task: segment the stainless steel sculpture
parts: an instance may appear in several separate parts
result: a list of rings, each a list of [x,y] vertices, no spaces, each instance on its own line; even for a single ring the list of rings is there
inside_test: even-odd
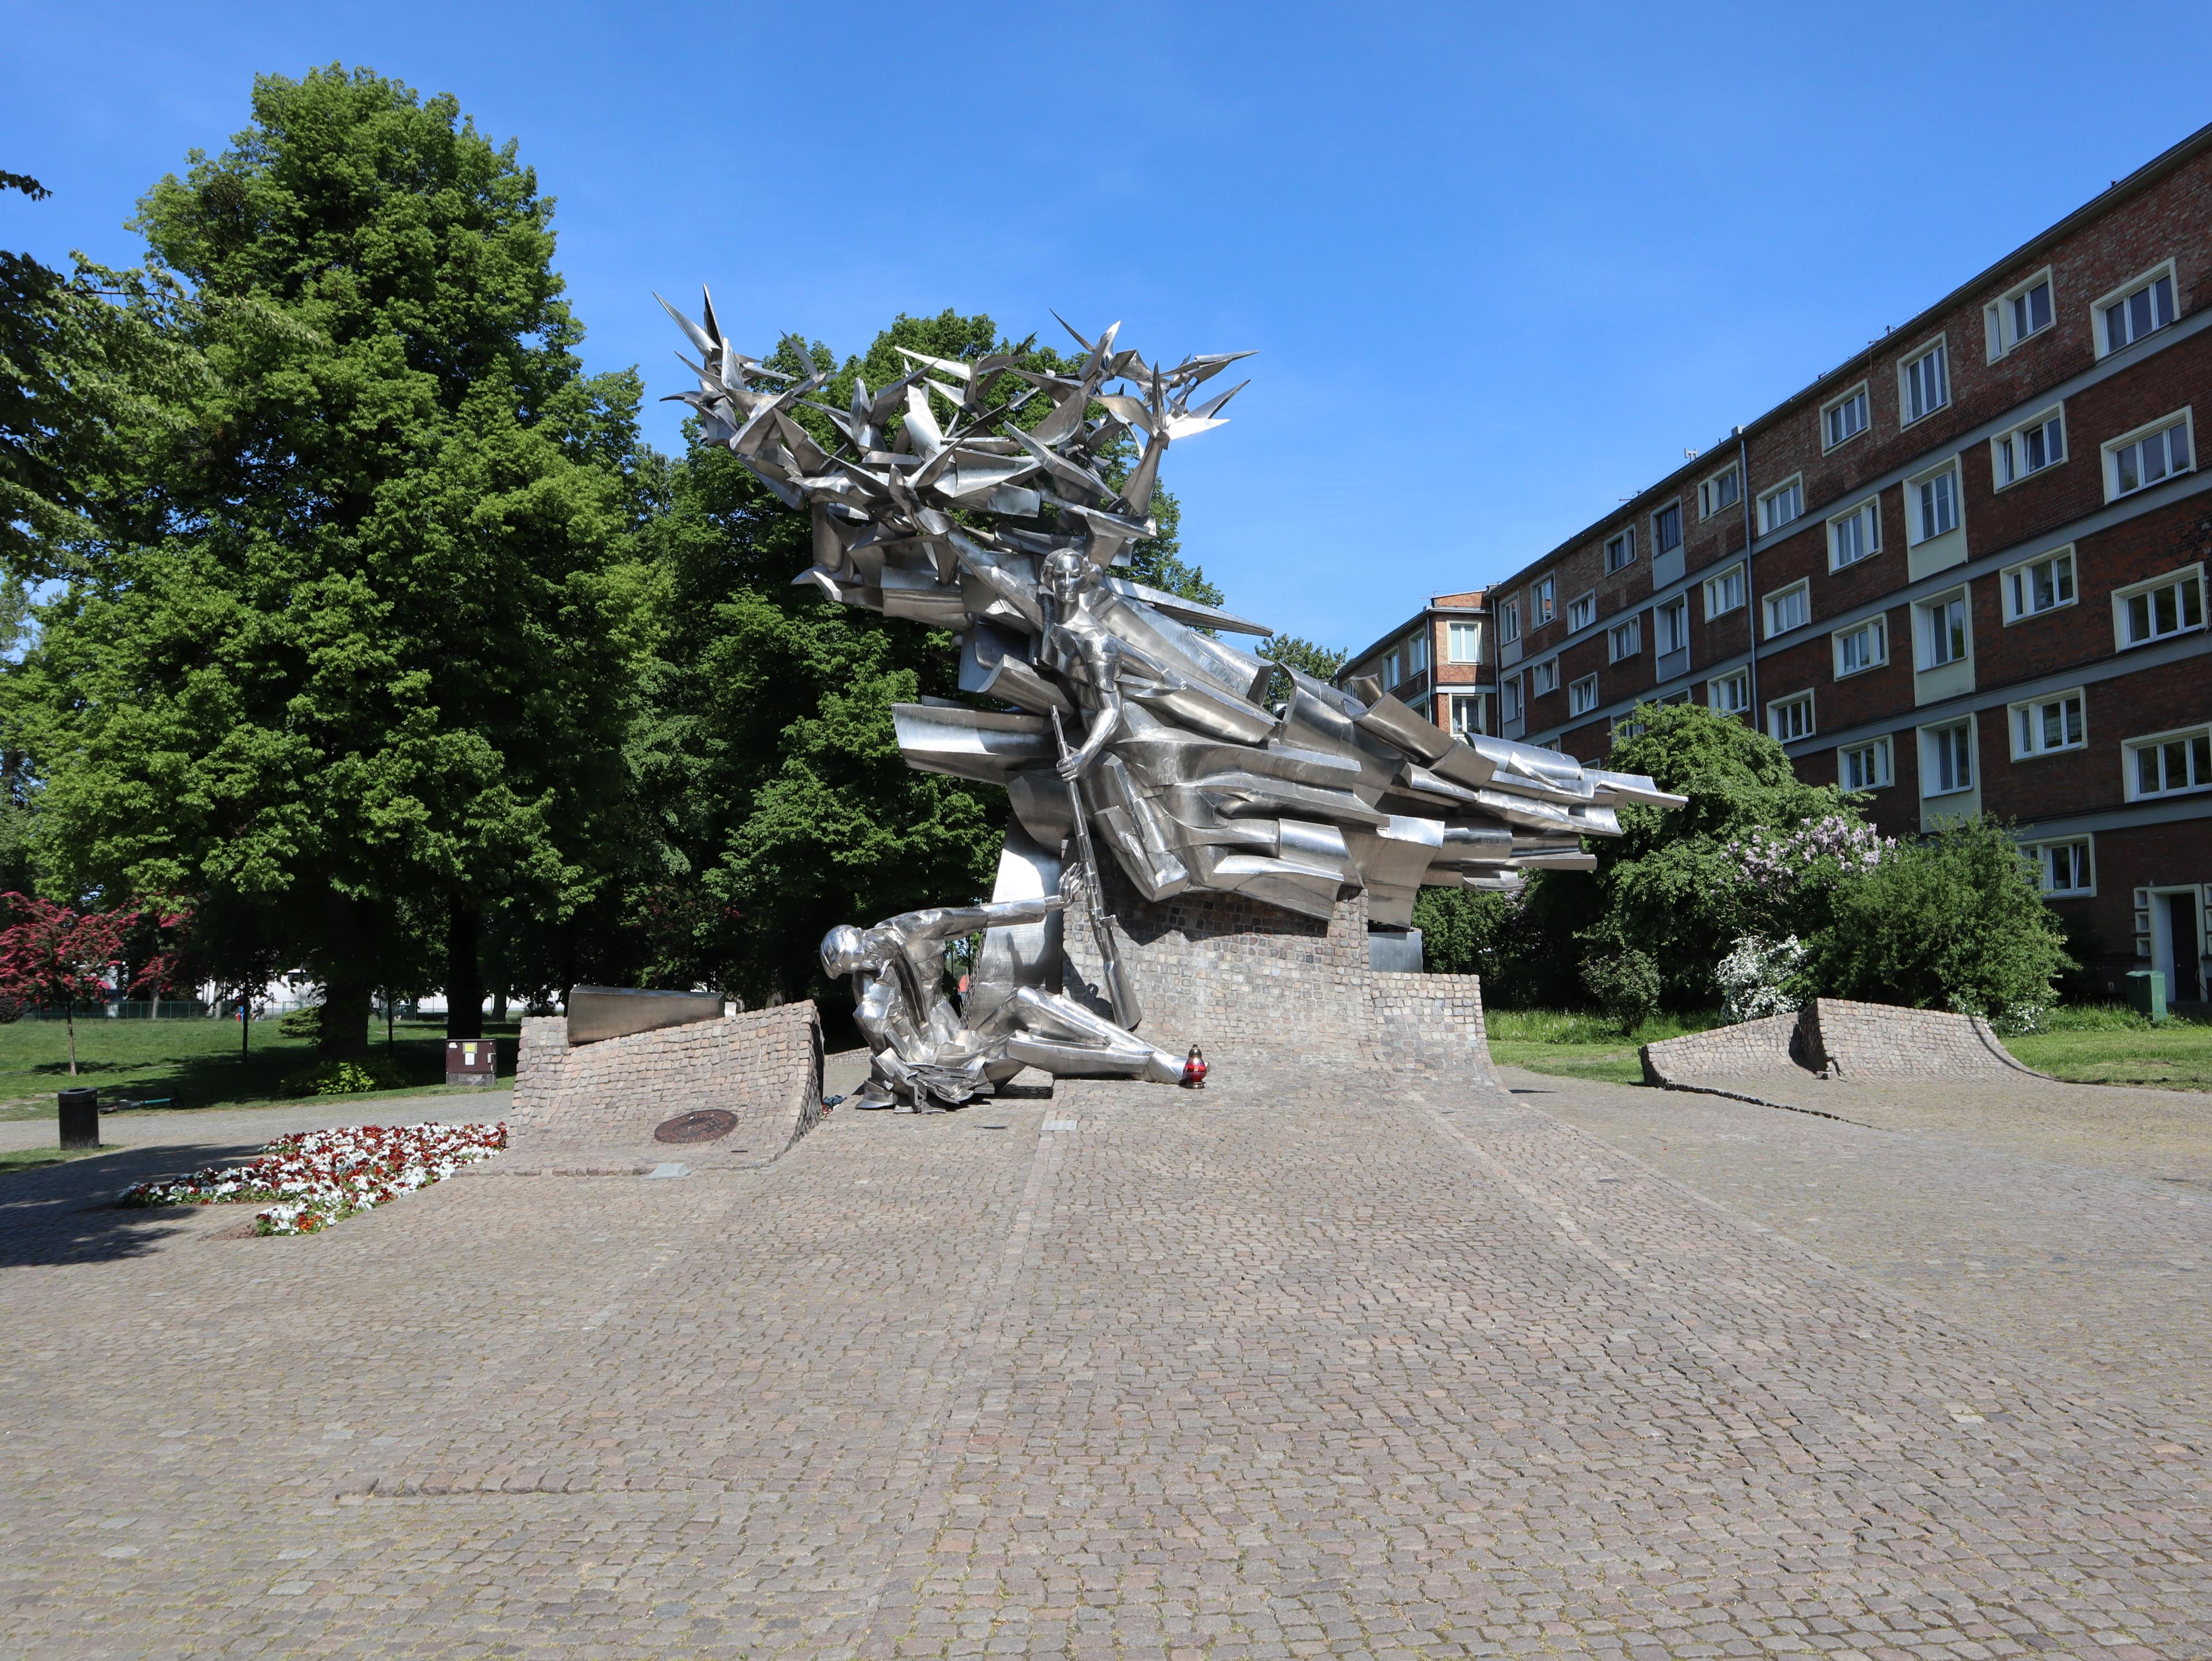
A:
[[[878,1058],[872,1098],[957,1102],[986,1092],[1028,1063],[1056,1074],[1116,1074],[1173,1080],[1176,1059],[1134,1037],[1141,997],[1106,945],[1113,1021],[1056,993],[1064,849],[1090,867],[1093,835],[1146,899],[1225,890],[1307,916],[1327,918],[1341,893],[1364,890],[1371,922],[1406,927],[1421,885],[1510,889],[1528,869],[1589,869],[1583,837],[1618,835],[1617,804],[1682,805],[1647,778],[1591,769],[1554,751],[1496,739],[1454,739],[1369,679],[1340,689],[1288,668],[1288,698],[1266,703],[1274,665],[1219,637],[1271,634],[1264,625],[1117,576],[1134,542],[1158,533],[1149,506],[1169,447],[1215,427],[1243,383],[1194,406],[1192,399],[1243,353],[1195,356],[1161,368],[1115,344],[1119,324],[1083,346],[1079,371],[1065,376],[1023,369],[1008,353],[961,362],[905,352],[912,369],[878,392],[859,382],[844,410],[811,400],[830,374],[788,377],[729,347],[708,301],[702,326],[669,308],[700,355],[691,405],[706,442],[725,446],[784,502],[811,514],[814,564],[797,578],[840,602],[949,629],[961,638],[960,690],[1001,708],[932,700],[894,708],[898,742],[910,766],[1006,788],[1011,819],[992,905],[910,913],[866,931],[841,927],[823,943],[824,969],[855,977],[864,1031]],[[944,941],[980,929],[984,936],[968,993],[957,1010],[943,983]],[[798,417],[812,410],[837,435],[825,447]],[[1142,446],[1119,485],[1112,463],[1140,435]],[[1066,874],[1100,904],[1096,869]]]

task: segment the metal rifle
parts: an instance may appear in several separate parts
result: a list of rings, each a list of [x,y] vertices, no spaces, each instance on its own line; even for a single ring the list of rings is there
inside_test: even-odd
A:
[[[1116,1024],[1133,1031],[1142,1019],[1142,1007],[1121,960],[1109,916],[1103,905],[1097,864],[1079,782],[1072,777],[1066,782],[1073,816],[1079,863],[1102,965],[1102,972]],[[1050,713],[1058,751],[1063,761],[1070,754],[1059,713],[1055,709]]]

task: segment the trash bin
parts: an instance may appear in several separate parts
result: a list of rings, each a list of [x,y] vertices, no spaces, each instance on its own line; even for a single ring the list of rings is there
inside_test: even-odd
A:
[[[2127,996],[2130,1007],[2154,1023],[2164,1021],[2167,1017],[2167,995],[2166,977],[2162,970],[2129,970],[2125,977],[2128,983]]]
[[[77,1087],[58,1092],[59,1147],[64,1150],[96,1148],[100,1143],[96,1088]]]

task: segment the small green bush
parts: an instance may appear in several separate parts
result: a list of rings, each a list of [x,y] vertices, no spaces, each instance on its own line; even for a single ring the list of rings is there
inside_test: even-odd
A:
[[[2032,867],[2002,823],[1979,816],[1945,828],[1927,839],[1899,844],[1872,868],[1846,876],[1835,891],[1832,922],[1814,940],[1811,978],[1826,995],[1999,1016],[2026,1007],[2045,1009],[2054,1002],[2051,982],[2068,965],[2063,928],[2040,897]]]
[[[321,1007],[316,1004],[288,1013],[278,1020],[278,1032],[283,1037],[294,1039],[319,1037],[320,1031]]]
[[[1662,983],[1656,964],[1647,953],[1632,947],[1593,956],[1584,961],[1582,971],[1583,982],[1599,1005],[1626,1034],[1644,1025],[1658,1011]]]
[[[329,1060],[290,1075],[284,1082],[284,1092],[295,1095],[337,1096],[400,1087],[407,1082],[404,1070],[396,1061],[384,1057],[373,1057],[358,1061]]]

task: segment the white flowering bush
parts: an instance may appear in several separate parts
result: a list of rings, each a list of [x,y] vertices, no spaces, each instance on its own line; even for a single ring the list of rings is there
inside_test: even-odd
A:
[[[1882,837],[1871,826],[1840,813],[1829,813],[1784,830],[1756,826],[1745,837],[1727,844],[1744,881],[1771,897],[1787,897],[1808,885],[1827,886],[1850,874],[1874,869],[1895,846],[1894,839]]]
[[[308,1233],[448,1177],[464,1163],[489,1156],[507,1146],[504,1123],[427,1124],[397,1127],[363,1126],[299,1134],[273,1141],[257,1159],[239,1166],[210,1166],[189,1175],[137,1184],[122,1196],[121,1204],[131,1207],[264,1202],[267,1208],[255,1215],[255,1232],[264,1235]]]
[[[1792,984],[1808,957],[1806,948],[1794,934],[1773,942],[1754,934],[1743,937],[1721,961],[1714,974],[1722,999],[1724,1020],[1734,1024],[1792,1011],[1799,1002]]]

